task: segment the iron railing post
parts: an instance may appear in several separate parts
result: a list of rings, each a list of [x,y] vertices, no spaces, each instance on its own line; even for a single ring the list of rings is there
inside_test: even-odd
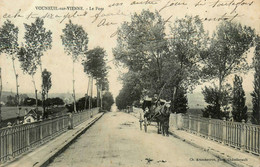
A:
[[[12,127],[11,122],[8,122],[8,129],[9,127],[8,132],[8,144],[7,142],[8,148],[8,160],[11,160],[13,157],[13,144],[12,140],[13,142],[12,136],[13,138],[12,133]]]
[[[68,114],[69,118],[68,116],[69,125],[68,129],[73,129],[73,114],[71,113]]]
[[[43,128],[42,119],[39,120],[40,132],[40,143],[42,143],[43,137]]]
[[[189,120],[189,133],[191,133],[191,115],[188,116]]]
[[[246,141],[246,130],[247,130],[245,125],[245,121],[243,118],[242,122],[241,133],[241,151],[245,151]]]
[[[224,117],[223,120],[223,125],[222,123],[223,128],[222,132],[223,130],[222,139],[222,144],[226,144],[226,136],[227,138],[226,133],[226,117]]]
[[[208,139],[211,139],[211,127],[212,125],[211,120],[211,116],[209,116],[208,127]]]
[[[200,116],[198,114],[197,119],[197,135],[200,135]]]

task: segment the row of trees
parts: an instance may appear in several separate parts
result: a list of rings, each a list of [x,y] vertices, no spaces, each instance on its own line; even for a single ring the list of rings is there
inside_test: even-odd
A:
[[[51,73],[46,70],[42,71],[42,63],[41,58],[43,55],[43,53],[52,47],[52,33],[44,27],[44,23],[42,19],[37,18],[34,23],[28,24],[24,24],[25,30],[24,38],[24,42],[20,46],[18,43],[18,35],[19,29],[9,20],[5,21],[0,30],[0,43],[1,53],[5,53],[7,56],[11,58],[16,82],[16,100],[17,104],[18,116],[20,115],[20,107],[19,87],[18,76],[17,71],[15,65],[15,60],[18,59],[20,63],[21,68],[25,74],[31,75],[35,91],[36,101],[36,107],[38,106],[37,103],[38,100],[37,95],[37,89],[35,83],[34,76],[39,66],[41,71],[42,87],[41,93],[43,102],[47,93],[51,87],[51,78],[50,80]],[[43,106],[44,111],[46,106]],[[46,79],[48,80],[46,83]]]
[[[64,49],[67,54],[72,57],[73,67],[72,71],[73,75],[73,95],[74,103],[73,105],[75,113],[77,110],[77,106],[75,94],[75,88],[74,69],[74,65],[77,61],[82,60],[82,64],[84,68],[84,71],[87,75],[89,79],[87,92],[85,96],[85,100],[84,107],[86,110],[87,106],[92,109],[92,105],[93,87],[93,80],[96,79],[97,95],[97,106],[102,106],[102,99],[103,91],[109,89],[107,76],[108,72],[108,68],[106,64],[106,57],[107,55],[104,49],[100,47],[97,47],[91,50],[88,50],[88,35],[85,31],[81,25],[73,24],[70,19],[69,24],[66,24],[63,30],[63,34],[61,36],[63,46],[64,44]],[[79,99],[78,103],[81,101]]]
[[[166,35],[165,30],[166,23],[162,18],[158,12],[151,12],[147,10],[143,10],[140,14],[133,14],[130,22],[124,22],[118,31],[117,46],[112,50],[118,65],[122,65],[128,69],[128,73],[123,76],[123,88],[116,100],[117,104],[121,107],[125,107],[146,94],[144,90],[148,90],[148,94],[151,96],[155,93],[160,94],[160,98],[164,98],[172,101],[173,111],[182,112],[187,112],[187,98],[186,93],[193,90],[197,85],[207,81],[219,81],[216,85],[204,88],[203,93],[206,101],[210,105],[205,109],[213,118],[222,118],[223,108],[230,100],[225,99],[225,94],[230,92],[230,88],[226,83],[227,78],[232,74],[247,72],[250,68],[246,60],[248,51],[252,47],[259,45],[256,39],[260,38],[251,27],[243,26],[241,24],[232,22],[221,22],[211,36],[205,31],[201,19],[197,16],[186,16],[180,19],[176,19],[170,27],[170,32]],[[244,96],[241,90],[241,79],[236,76],[234,87],[234,95],[233,102],[243,100],[237,96]],[[240,112],[244,112],[244,106],[237,106],[233,105],[233,113]],[[257,99],[253,101],[254,105],[259,99],[259,88],[258,86]],[[259,55],[259,50],[255,55],[255,60]],[[259,107],[257,111],[254,108],[254,113],[259,113]],[[259,75],[256,69],[255,78]],[[127,97],[132,95],[134,98]],[[257,67],[255,62],[255,68]]]
[[[38,104],[37,90],[36,86],[34,76],[38,68],[41,70],[41,89],[43,113],[45,113],[45,99],[48,98],[48,93],[52,86],[51,76],[52,74],[46,69],[43,70],[42,57],[46,51],[52,48],[52,32],[44,27],[44,20],[37,17],[34,23],[28,24],[24,24],[25,30],[24,39],[24,43],[18,44],[18,35],[19,29],[9,20],[5,21],[0,30],[0,53],[4,53],[12,59],[14,73],[16,81],[16,93],[17,111],[20,115],[20,104],[18,76],[15,65],[15,60],[18,59],[20,63],[21,68],[24,73],[30,75],[32,78],[33,85],[35,90],[36,108]],[[61,37],[65,52],[72,57],[73,65],[73,89],[74,111],[76,111],[75,83],[74,74],[74,66],[77,61],[81,59],[85,71],[89,77],[89,83],[86,97],[88,97],[88,92],[92,93],[89,99],[90,101],[92,97],[93,87],[93,78],[96,79],[98,95],[99,97],[103,90],[108,90],[107,69],[109,68],[106,66],[105,59],[106,54],[103,48],[98,47],[88,51],[88,35],[81,25],[73,24],[70,19],[69,22],[62,31],[63,33]]]
[[[42,101],[40,100],[36,100],[35,98],[31,98],[26,95],[20,95],[20,100],[19,104],[22,106],[36,106],[36,103],[40,105],[42,105]],[[61,98],[57,97],[53,98],[48,98],[43,102],[45,103],[44,106],[47,107],[57,105],[63,105],[65,104],[63,100]],[[8,96],[7,97],[7,101],[5,105],[8,106],[17,106],[17,102],[18,103],[16,100],[18,99],[14,96],[10,96],[12,95]]]
[[[97,102],[99,101],[98,97],[93,97],[91,101],[87,100],[86,101],[86,97],[82,97],[76,101],[76,107],[77,111],[82,111],[86,109],[87,108],[92,107],[92,108],[96,107],[100,107],[99,103]],[[103,110],[110,111],[111,107],[114,102],[114,100],[112,94],[109,92],[105,92],[102,97],[102,106],[101,110]],[[67,109],[68,107],[69,112],[74,112],[74,106],[71,104],[66,105]],[[92,97],[88,96],[87,99],[91,98]]]

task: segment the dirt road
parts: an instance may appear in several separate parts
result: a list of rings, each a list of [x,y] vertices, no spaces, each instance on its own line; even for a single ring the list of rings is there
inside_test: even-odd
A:
[[[70,147],[57,157],[54,160],[49,166],[54,167],[64,167],[77,166],[96,167],[109,166],[113,167],[118,166],[128,167],[133,166],[133,167],[160,166],[170,166],[168,167],[181,166],[186,167],[193,166],[197,167],[202,166],[218,167],[230,166],[212,155],[200,149],[194,147],[182,141],[171,136],[169,137],[165,137],[156,133],[156,127],[152,126],[148,126],[148,133],[140,131],[138,119],[128,114],[120,112],[111,112],[106,114],[81,136]]]

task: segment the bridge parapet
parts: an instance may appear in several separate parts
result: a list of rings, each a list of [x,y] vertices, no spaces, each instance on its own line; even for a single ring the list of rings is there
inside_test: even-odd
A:
[[[8,127],[0,129],[0,164],[13,160],[16,157],[24,153],[29,151],[31,149],[41,145],[55,138],[61,134],[67,131],[68,129],[73,128],[84,122],[99,112],[99,108],[94,108],[92,109],[81,112],[63,115],[58,117],[54,117],[36,122],[28,124],[18,125],[13,126],[9,125]]]
[[[225,120],[221,120],[201,117],[192,115],[186,115],[173,113],[170,117],[170,130],[174,130],[178,129],[188,131],[186,132],[192,133],[210,140],[213,140],[223,144],[229,146],[239,149],[242,151],[246,151],[255,154],[260,155],[260,125],[247,124],[243,119],[243,122],[233,122]]]

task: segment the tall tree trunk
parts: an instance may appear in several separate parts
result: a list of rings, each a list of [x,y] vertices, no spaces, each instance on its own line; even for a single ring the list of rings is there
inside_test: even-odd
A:
[[[222,93],[222,88],[223,80],[221,76],[219,76],[219,88],[218,93],[219,93],[217,101],[219,103],[216,105],[216,109],[218,113],[218,118],[221,119],[221,98],[222,94],[221,91]]]
[[[72,71],[73,75],[73,93],[74,107],[74,112],[76,112],[76,102],[75,89],[75,83],[74,72],[74,68],[75,60],[73,60],[73,67]]]
[[[92,75],[91,84],[91,108],[93,108],[93,103],[92,105],[93,101],[93,77]]]
[[[38,111],[38,102],[37,91],[35,82],[34,77],[34,75],[31,75],[33,84],[34,86],[35,93],[36,105],[36,111]]]
[[[101,105],[100,103],[101,110],[103,106],[103,102],[102,99],[103,101],[102,96],[102,85],[101,83],[100,94],[100,99],[101,103],[100,101]]]
[[[97,107],[99,107],[99,86],[96,82],[97,95]],[[97,83],[97,80],[96,81]]]
[[[158,79],[157,87],[156,90],[157,88],[156,92],[159,92],[161,87],[161,70],[160,65],[159,58],[156,58],[156,61],[158,70],[157,74],[158,72],[157,81]]]
[[[43,76],[42,72],[43,72],[42,68],[42,64],[40,62],[40,66],[41,76],[42,82],[41,86],[42,92],[42,106],[43,112],[42,114],[45,118],[45,94],[43,82]]]
[[[85,102],[84,109],[87,109],[87,103],[89,91],[90,85],[90,77],[88,77],[88,85],[87,92],[85,96]]]
[[[2,105],[1,102],[2,88],[2,81],[1,70],[1,66],[0,69],[0,124],[2,120],[1,111],[2,111],[1,108]]]
[[[18,77],[18,73],[17,75],[14,61],[15,59],[13,55],[12,57],[13,68],[14,72],[16,81],[16,94],[17,92],[16,96],[17,108],[18,114],[17,112],[18,116],[19,118],[20,116],[20,105],[19,92]]]
[[[89,92],[90,95],[88,99],[89,99],[89,111],[91,108],[91,79],[92,79],[90,75],[89,86],[89,90],[90,94]]]
[[[91,113],[91,117],[93,116],[92,109],[91,111],[92,107],[92,89],[93,85],[92,87],[93,82],[93,78],[91,75],[90,87],[90,91],[89,104],[89,109]]]

